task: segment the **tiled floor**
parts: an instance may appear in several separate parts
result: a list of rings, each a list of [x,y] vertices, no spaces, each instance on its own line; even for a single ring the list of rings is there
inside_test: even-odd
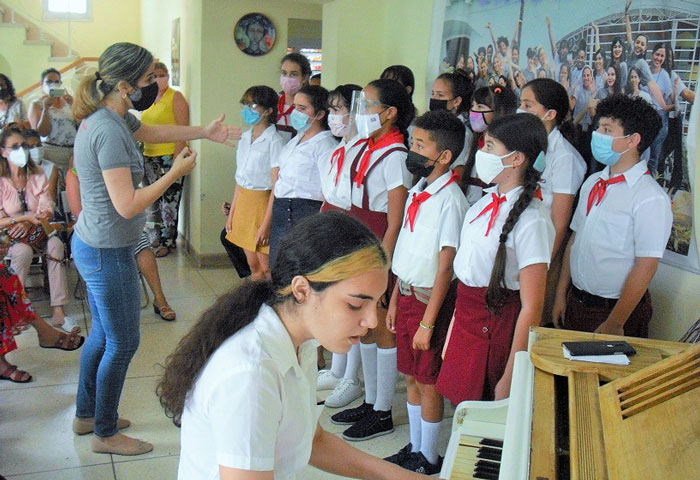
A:
[[[119,412],[134,424],[124,433],[153,442],[155,449],[150,453],[136,458],[91,453],[90,436],[78,437],[71,432],[78,372],[79,353],[39,349],[36,335],[31,328],[17,337],[19,349],[8,355],[8,360],[31,373],[35,379],[27,385],[0,382],[0,474],[9,479],[36,480],[89,480],[176,479],[179,449],[179,431],[163,413],[154,392],[160,370],[158,366],[173,349],[179,340],[192,326],[201,311],[210,305],[217,296],[236,286],[240,281],[232,268],[198,269],[194,267],[189,256],[180,251],[158,260],[166,296],[178,315],[176,322],[166,323],[157,317],[150,306],[142,311],[141,345],[129,369]],[[405,402],[405,384],[400,381],[394,400],[395,433],[354,445],[360,449],[381,456],[392,454],[408,442],[408,429]],[[73,299],[67,310],[89,333],[90,321],[84,317],[81,302]],[[313,480],[341,478],[309,467],[299,478]],[[333,433],[341,434],[342,427],[331,424],[328,417],[336,410],[325,409],[321,419],[322,426]],[[448,408],[447,418],[443,421],[441,451],[445,449],[450,430],[452,410]],[[40,315],[48,313],[48,300],[35,300]],[[39,289],[30,289],[30,298],[46,297]],[[70,268],[69,284],[75,285],[74,267]],[[32,277],[27,283],[31,285],[36,279]]]

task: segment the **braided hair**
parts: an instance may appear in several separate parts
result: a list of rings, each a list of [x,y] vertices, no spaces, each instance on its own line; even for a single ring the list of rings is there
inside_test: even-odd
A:
[[[499,244],[486,294],[486,304],[489,311],[494,312],[504,305],[507,293],[505,284],[506,244],[508,236],[517,223],[521,215],[531,203],[538,186],[541,174],[533,166],[540,153],[546,153],[547,147],[547,133],[543,123],[535,115],[523,113],[524,114],[511,114],[497,118],[489,125],[487,132],[492,137],[504,144],[509,151],[515,151],[523,153],[526,159],[526,165],[523,181],[523,190],[510,211],[506,219],[499,237]]]

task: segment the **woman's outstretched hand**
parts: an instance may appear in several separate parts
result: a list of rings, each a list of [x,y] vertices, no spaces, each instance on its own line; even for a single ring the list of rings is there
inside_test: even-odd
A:
[[[221,143],[231,147],[235,147],[235,143],[232,142],[240,139],[242,134],[242,130],[239,126],[223,125],[223,121],[225,120],[225,114],[221,114],[221,116],[208,125],[205,130],[205,138],[214,142]]]

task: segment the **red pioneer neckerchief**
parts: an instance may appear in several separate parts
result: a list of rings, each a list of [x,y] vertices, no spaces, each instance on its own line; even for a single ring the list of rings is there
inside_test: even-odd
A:
[[[334,184],[337,185],[344,161],[346,146],[348,145],[343,145],[334,151],[332,155],[331,162],[331,171],[335,162],[336,164],[336,172]],[[367,139],[360,139],[354,144],[348,148],[353,148],[358,145],[365,143],[369,140]]]
[[[413,232],[415,220],[421,203],[422,203],[428,199],[433,195],[425,191],[424,191],[419,194],[414,193],[410,204],[407,210],[406,218],[403,226],[410,225],[410,231]],[[459,179],[459,175],[455,172],[453,172],[449,179],[434,193],[436,193],[443,189],[443,188]]]
[[[587,210],[586,215],[589,214],[594,202],[597,207],[602,201],[605,195],[608,185],[616,184],[625,181],[624,173],[606,180],[599,178],[594,185],[589,194],[587,205]],[[645,173],[645,175],[651,174],[650,173],[649,169]]]
[[[353,181],[356,185],[359,188],[363,183],[365,175],[369,167],[370,158],[372,153],[377,150],[392,144],[398,143],[403,144],[404,140],[404,137],[396,127],[392,127],[388,132],[375,141],[375,140],[370,137],[368,141],[368,145],[359,163],[358,169],[354,176]]]
[[[470,223],[472,223],[490,210],[491,214],[488,224],[487,230],[485,236],[488,236],[498,214],[500,208],[500,204],[506,201],[506,195],[500,196],[495,193],[491,193],[492,197],[492,202],[487,205]]]
[[[290,105],[286,111],[284,110],[285,106],[286,99],[286,95],[284,92],[279,98],[278,103],[278,121],[284,119],[285,125],[288,125],[288,117],[294,109],[294,104]]]

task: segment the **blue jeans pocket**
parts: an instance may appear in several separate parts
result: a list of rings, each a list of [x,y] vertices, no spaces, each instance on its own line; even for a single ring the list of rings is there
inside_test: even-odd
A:
[[[86,244],[79,238],[77,234],[73,234],[72,244],[73,254],[78,270],[83,277],[90,274],[100,271],[102,268],[102,264],[101,251]]]

